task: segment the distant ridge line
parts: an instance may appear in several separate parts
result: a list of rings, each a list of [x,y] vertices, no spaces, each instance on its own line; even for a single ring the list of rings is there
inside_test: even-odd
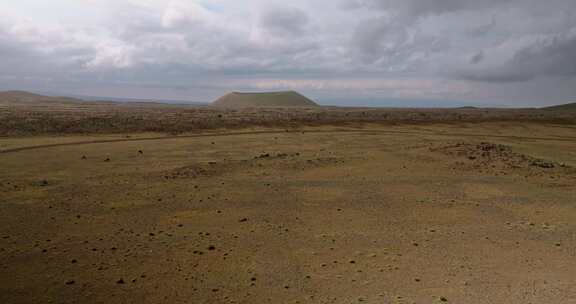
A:
[[[543,108],[541,108],[545,110],[560,111],[576,111],[576,101],[575,103],[561,104],[562,105],[551,106]]]

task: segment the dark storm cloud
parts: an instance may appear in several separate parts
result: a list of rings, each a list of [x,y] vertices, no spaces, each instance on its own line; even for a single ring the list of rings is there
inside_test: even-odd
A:
[[[568,12],[576,6],[574,0],[550,0],[546,1],[534,0],[344,0],[344,7],[352,9],[367,8],[398,13],[403,16],[415,17],[419,17],[466,11],[476,11],[496,8],[501,9],[522,10],[527,9],[536,12],[543,13],[552,12],[561,13]]]
[[[479,52],[473,55],[470,59],[470,63],[475,64],[477,64],[481,62],[484,58],[484,53],[483,51],[479,51]]]
[[[541,73],[553,76],[564,76],[571,77],[576,76],[576,28],[570,33],[550,36],[538,41],[531,45],[518,51],[511,62],[511,66],[519,70],[525,70],[527,74],[537,75]]]
[[[441,14],[467,10],[476,10],[493,7],[495,5],[501,5],[514,1],[512,0],[427,0],[348,0],[346,6],[353,9],[362,8],[376,9],[395,13],[404,18],[416,18],[424,16]]]
[[[571,33],[553,35],[540,39],[516,51],[511,59],[496,67],[480,70],[469,70],[460,74],[463,78],[476,81],[497,82],[517,82],[526,81],[545,76],[569,78],[576,78],[576,30]],[[476,59],[476,55],[472,60]]]
[[[380,15],[359,23],[353,35],[353,46],[362,61],[371,63],[382,62],[384,57],[390,62],[402,62],[408,67],[418,64],[422,72],[429,71],[440,74],[474,81],[503,82],[527,81],[544,76],[575,77],[576,51],[575,35],[576,31],[576,1],[562,0],[541,1],[529,0],[488,0],[484,1],[468,0],[351,0],[346,2],[348,10],[368,9],[378,11]],[[418,55],[425,56],[425,60],[413,61]],[[444,37],[450,37],[445,43],[438,44]],[[421,65],[425,61],[436,63]],[[434,27],[442,29],[434,31]]]

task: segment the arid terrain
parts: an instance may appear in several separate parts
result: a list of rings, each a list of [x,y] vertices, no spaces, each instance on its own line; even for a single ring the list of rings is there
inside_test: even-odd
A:
[[[199,107],[61,103],[53,104],[12,102],[0,106],[0,303],[443,303],[576,303],[576,113],[539,110],[438,109],[434,110],[317,108],[311,109],[254,109],[232,110]]]
[[[27,136],[79,134],[115,134],[156,132],[175,135],[206,130],[225,130],[255,127],[277,127],[298,129],[302,127],[330,125],[341,127],[369,123],[384,125],[446,123],[489,122],[500,122],[505,121],[546,123],[575,125],[576,121],[576,112],[571,105],[564,105],[557,111],[546,109],[489,109],[469,107],[448,109],[363,108],[315,107],[268,108],[256,107],[247,108],[174,105],[151,103],[84,102],[79,100],[59,97],[50,97],[15,91],[17,92],[0,92],[0,136]]]

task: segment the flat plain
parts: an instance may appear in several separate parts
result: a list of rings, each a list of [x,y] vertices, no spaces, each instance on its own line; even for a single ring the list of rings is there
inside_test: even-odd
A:
[[[367,109],[257,110],[230,111],[205,108],[182,110],[176,107],[116,107],[101,105],[64,111],[65,107],[4,106],[0,143],[0,303],[498,303],[576,303],[576,131],[573,114],[559,114],[560,119],[544,112],[483,110],[373,110]],[[32,121],[17,120],[18,115],[30,116]],[[205,120],[200,124],[191,113]]]

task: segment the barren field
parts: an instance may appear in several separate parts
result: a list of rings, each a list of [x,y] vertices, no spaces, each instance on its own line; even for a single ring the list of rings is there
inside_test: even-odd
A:
[[[0,303],[469,303],[576,303],[576,129],[572,115],[547,116],[543,111],[433,110],[349,110],[335,109],[303,110],[291,116],[281,111],[259,112],[255,110],[225,111],[211,109],[151,108],[92,111],[89,115],[72,106],[72,116],[61,107],[53,112],[31,107],[5,106],[2,112],[0,144]]]

